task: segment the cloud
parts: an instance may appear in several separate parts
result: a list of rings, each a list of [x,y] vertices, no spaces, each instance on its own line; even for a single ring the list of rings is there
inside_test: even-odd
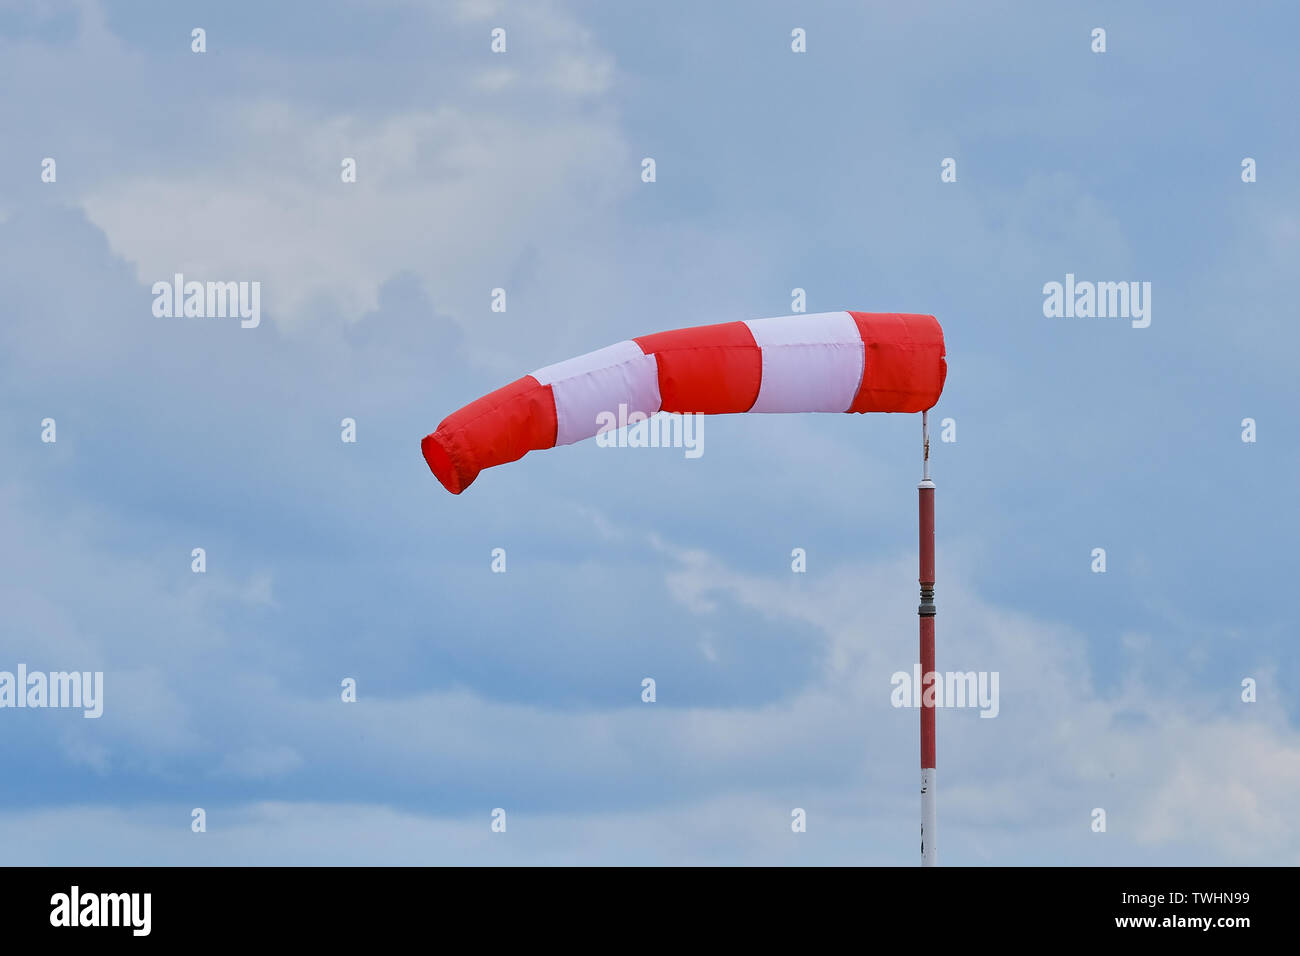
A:
[[[435,300],[464,314],[486,312],[490,289],[504,280],[499,264],[511,264],[551,233],[580,229],[589,211],[573,201],[580,189],[597,201],[614,195],[619,167],[627,161],[618,133],[596,120],[524,122],[450,107],[371,120],[353,116],[315,117],[286,103],[264,103],[243,109],[226,125],[229,142],[258,145],[238,159],[208,170],[132,179],[86,196],[88,217],[106,232],[114,252],[135,264],[138,280],[146,285],[180,272],[197,277],[235,278],[262,281],[264,310],[281,324],[311,322],[311,307],[323,301],[352,319],[377,307],[382,285],[397,273],[415,274]],[[337,181],[344,156],[358,160],[358,182],[350,185]]]
[[[666,559],[665,592],[688,614],[680,639],[720,630],[754,611],[780,632],[813,633],[824,667],[780,697],[760,704],[724,707],[678,702],[675,684],[660,673],[657,704],[637,700],[640,670],[628,674],[627,704],[558,710],[544,699],[529,704],[494,700],[467,688],[409,694],[388,692],[362,680],[358,704],[342,704],[334,687],[309,697],[273,673],[245,667],[206,692],[202,658],[181,647],[144,673],[113,668],[107,678],[106,735],[63,731],[66,758],[102,773],[130,774],[164,783],[205,762],[225,781],[287,781],[292,794],[327,796],[334,807],[284,805],[285,830],[269,842],[284,861],[313,861],[304,826],[324,817],[367,832],[376,849],[340,855],[354,860],[410,860],[415,851],[392,851],[407,829],[426,834],[423,852],[442,860],[447,839],[469,858],[490,851],[471,839],[479,824],[462,819],[471,805],[507,805],[549,832],[529,837],[520,861],[676,859],[721,862],[851,862],[849,850],[823,845],[805,857],[782,836],[791,807],[803,806],[815,821],[833,817],[840,836],[913,826],[916,711],[890,707],[890,674],[910,668],[916,652],[911,558],[846,566],[814,575],[739,572],[718,554],[643,537],[641,547]],[[1296,857],[1300,836],[1286,809],[1300,798],[1300,741],[1275,704],[1246,705],[1158,682],[1146,669],[1142,642],[1123,684],[1108,694],[1094,688],[1081,634],[987,602],[970,590],[965,568],[948,565],[941,590],[940,669],[1000,671],[1000,715],[991,721],[959,709],[939,713],[942,822],[950,862],[1046,862],[1079,848],[1109,863],[1152,861],[1167,851],[1203,861],[1275,862]],[[133,810],[143,852],[169,854],[149,814]],[[675,858],[647,837],[688,818],[694,822],[671,842]],[[239,811],[241,841],[271,822],[258,812]],[[626,543],[639,536],[606,515],[601,536]],[[349,809],[376,788],[392,794],[393,806]],[[159,600],[136,581],[118,598],[147,605]],[[632,827],[603,851],[591,853],[593,834]],[[1092,835],[1089,814],[1095,805],[1108,810],[1109,831]],[[29,654],[40,655],[44,633],[38,625]],[[124,583],[117,572],[101,585],[116,592]],[[221,837],[216,860],[237,849]],[[231,790],[212,792],[228,807]]]
[[[716,863],[721,849],[735,862],[749,864],[858,864],[885,861],[902,839],[878,825],[838,816],[838,807],[822,813],[812,810],[807,834],[791,833],[789,806],[738,794],[661,812],[535,813],[507,811],[505,833],[491,832],[491,807],[455,817],[437,817],[370,804],[328,804],[285,801],[206,807],[208,832],[192,833],[189,807],[180,804],[145,806],[129,810],[76,806],[40,811],[0,812],[0,836],[14,865],[111,865],[127,858],[141,865],[285,865],[290,859],[297,865],[706,865]]]
[[[487,314],[489,293],[554,241],[591,233],[605,211],[633,188],[635,166],[615,115],[603,98],[610,90],[614,61],[559,6],[528,4],[511,11],[510,27],[516,42],[508,54],[493,56],[484,33],[481,50],[464,43],[429,66],[421,82],[445,81],[421,107],[346,109],[306,97],[270,97],[259,91],[238,91],[205,101],[204,150],[198,154],[162,150],[155,161],[81,187],[79,199],[89,218],[104,231],[114,252],[133,264],[138,282],[148,285],[175,274],[261,281],[265,313],[284,327],[310,325],[326,311],[353,320],[378,306],[380,288],[396,274],[415,275],[437,305],[463,323]],[[408,11],[442,30],[446,12],[416,5]],[[346,157],[356,161],[356,183],[343,183],[341,165]],[[477,18],[493,11],[469,4],[459,14]]]

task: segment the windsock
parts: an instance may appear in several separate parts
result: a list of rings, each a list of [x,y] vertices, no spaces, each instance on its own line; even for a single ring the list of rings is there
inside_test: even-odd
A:
[[[648,417],[660,411],[682,413],[920,412],[937,404],[947,373],[942,328],[932,315],[841,311],[739,321],[666,331],[631,339],[536,370],[448,415],[422,442],[423,458],[443,486],[455,495],[464,491],[483,469],[517,460],[527,453],[592,438],[620,406]]]

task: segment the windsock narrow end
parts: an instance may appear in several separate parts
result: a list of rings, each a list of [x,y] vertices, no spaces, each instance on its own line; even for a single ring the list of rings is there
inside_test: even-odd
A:
[[[423,455],[430,469],[444,487],[453,494],[460,494],[473,479],[463,482],[452,461],[451,457],[436,433],[431,433],[422,440],[421,446]]]

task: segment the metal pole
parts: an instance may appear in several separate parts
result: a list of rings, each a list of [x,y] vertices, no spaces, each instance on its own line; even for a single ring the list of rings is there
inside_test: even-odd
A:
[[[923,411],[923,478],[918,485],[919,513],[919,561],[920,605],[918,609],[921,683],[920,734],[921,756],[921,866],[937,866],[935,790],[936,786],[935,755],[935,697],[937,676],[935,672],[935,619],[936,609],[934,601],[935,553],[934,483],[929,478],[929,453],[928,413]]]

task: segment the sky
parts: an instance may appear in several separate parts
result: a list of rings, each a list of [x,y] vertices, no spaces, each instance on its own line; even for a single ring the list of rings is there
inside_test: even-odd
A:
[[[1293,4],[953,3],[242,2],[168,4],[0,3],[0,670],[102,672],[103,716],[68,708],[0,708],[0,861],[13,864],[916,865],[920,819],[917,710],[892,706],[892,676],[917,662],[916,503],[921,428],[917,415],[732,415],[705,421],[703,452],[574,444],[484,472],[464,495],[450,496],[427,470],[418,443],[451,411],[532,369],[660,329],[791,314],[800,288],[808,311],[926,312],[944,324],[949,374],[934,425],[939,669],[999,675],[998,716],[951,707],[938,712],[938,848],[943,865],[1300,864],[1300,658],[1291,603],[1299,522],[1289,479],[1300,471],[1295,277],[1300,245]],[[155,315],[153,284],[173,277],[261,284],[261,321]],[[1045,285],[1077,281],[1149,283],[1150,322],[1045,315]]]

